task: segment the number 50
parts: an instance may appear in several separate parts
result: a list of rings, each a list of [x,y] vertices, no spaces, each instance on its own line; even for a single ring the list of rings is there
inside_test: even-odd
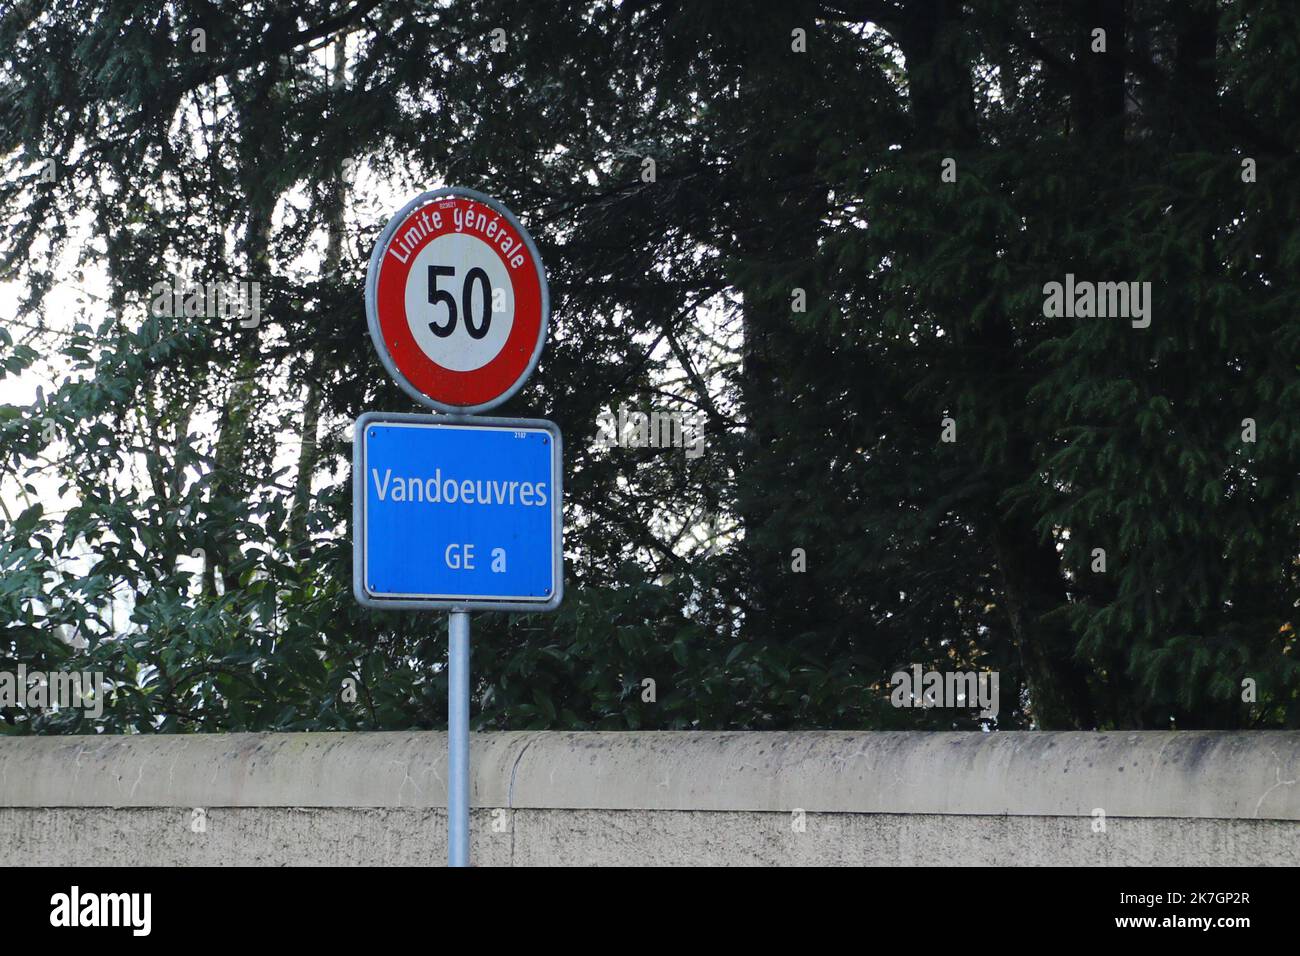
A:
[[[465,328],[472,339],[483,339],[489,331],[491,319],[491,288],[487,272],[479,267],[472,267],[467,272],[462,289],[461,304],[465,320]],[[458,316],[457,303],[450,291],[436,288],[439,276],[453,277],[456,272],[455,267],[431,265],[428,269],[428,300],[431,305],[445,304],[448,312],[445,324],[439,325],[434,319],[429,322],[430,330],[439,337],[448,337],[454,332]],[[483,306],[480,325],[475,325],[472,310],[472,291],[475,282],[481,282]]]

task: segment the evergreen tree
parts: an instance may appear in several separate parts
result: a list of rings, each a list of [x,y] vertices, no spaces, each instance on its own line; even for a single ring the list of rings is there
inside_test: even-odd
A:
[[[1000,672],[1000,727],[1096,728],[1297,726],[1296,609],[1300,601],[1300,342],[1296,176],[1299,14],[1286,2],[914,3],[452,3],[17,2],[0,20],[0,276],[22,299],[0,322],[0,383],[41,381],[43,404],[0,404],[0,668],[103,670],[115,686],[100,726],[144,731],[438,726],[446,718],[442,616],[362,611],[351,598],[350,420],[366,409],[414,410],[383,372],[367,337],[361,296],[368,253],[397,200],[446,182],[482,189],[513,207],[538,241],[553,287],[552,334],[537,374],[501,413],[551,417],[565,432],[567,600],[555,615],[478,617],[474,650],[477,726],[594,728],[979,727],[973,711],[890,707],[890,674],[911,667]],[[598,414],[620,408],[697,411],[706,423],[706,451],[594,447]],[[178,275],[259,283],[260,322],[155,314],[156,284]],[[1149,320],[1053,313],[1046,288],[1069,275],[1083,282],[1150,283]],[[88,732],[85,715],[5,709],[7,732]],[[55,314],[56,287],[87,290],[75,315]]]

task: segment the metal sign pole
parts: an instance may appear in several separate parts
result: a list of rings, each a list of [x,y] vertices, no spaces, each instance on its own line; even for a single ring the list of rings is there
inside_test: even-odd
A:
[[[467,611],[454,610],[449,613],[448,732],[448,867],[469,867],[469,718],[470,616]]]

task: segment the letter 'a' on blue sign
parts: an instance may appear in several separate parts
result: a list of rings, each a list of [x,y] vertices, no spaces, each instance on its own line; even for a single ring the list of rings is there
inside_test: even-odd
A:
[[[356,421],[354,452],[354,592],[358,601],[368,607],[488,609],[515,611],[550,611],[558,606],[563,594],[561,436],[555,424],[543,420],[369,412]]]

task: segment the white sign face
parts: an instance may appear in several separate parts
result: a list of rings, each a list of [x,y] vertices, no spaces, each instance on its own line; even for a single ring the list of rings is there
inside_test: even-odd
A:
[[[514,320],[513,284],[501,259],[486,242],[467,234],[449,233],[430,241],[415,257],[407,278],[405,293],[406,317],[413,337],[423,353],[437,365],[460,373],[482,368],[498,356],[507,343]]]
[[[366,302],[371,335],[383,363],[398,384],[421,403],[444,412],[472,413],[496,406],[514,394],[533,371],[544,342],[549,314],[549,293],[540,260],[530,237],[509,211],[486,196],[465,189],[447,189],[421,195],[390,220],[373,252],[367,277]]]

